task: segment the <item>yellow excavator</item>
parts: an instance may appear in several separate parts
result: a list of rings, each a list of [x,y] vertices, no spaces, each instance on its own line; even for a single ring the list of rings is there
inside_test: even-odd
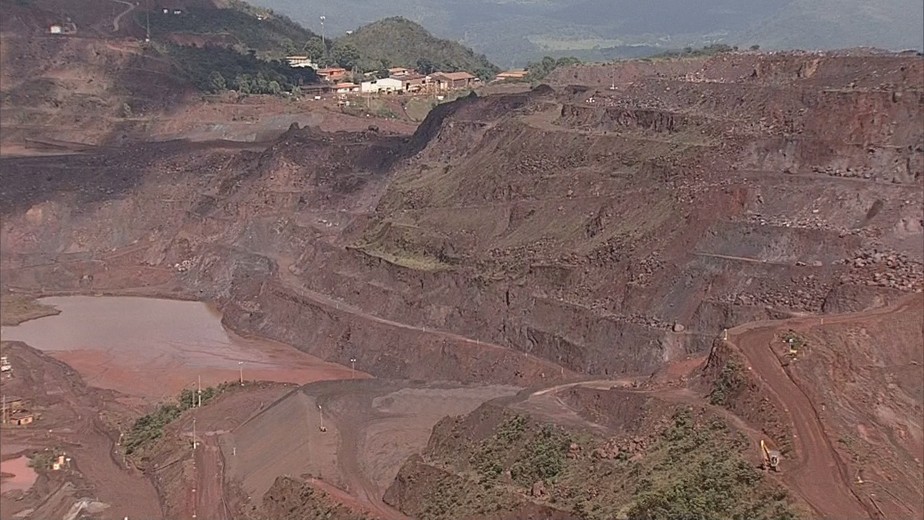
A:
[[[777,450],[771,449],[768,443],[761,439],[760,443],[761,451],[764,462],[763,466],[774,471],[779,471],[779,462],[781,458],[781,453]]]

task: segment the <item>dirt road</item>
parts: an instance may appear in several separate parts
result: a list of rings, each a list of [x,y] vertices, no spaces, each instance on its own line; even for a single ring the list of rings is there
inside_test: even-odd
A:
[[[835,451],[811,400],[784,368],[783,364],[771,348],[771,343],[780,332],[796,327],[853,322],[857,320],[882,317],[905,310],[922,297],[917,293],[890,306],[859,312],[828,316],[803,316],[782,320],[771,320],[750,323],[728,330],[728,343],[738,348],[746,357],[754,374],[766,384],[772,397],[776,400],[794,427],[795,460],[785,460],[783,477],[790,485],[822,518],[836,520],[848,518],[880,518],[873,505],[865,503],[852,489],[846,467]],[[605,389],[619,386],[626,391],[645,393],[655,397],[675,402],[705,405],[703,400],[686,389],[632,389],[632,379],[582,381],[558,385],[534,392],[516,402],[512,406],[551,417],[555,420],[599,430],[602,426],[583,417],[556,396],[560,391],[574,387]],[[753,440],[761,437],[760,433],[738,417],[723,409],[717,409],[736,427]]]
[[[126,10],[118,14],[113,20],[113,32],[118,32],[120,28],[120,23],[122,18],[128,14],[136,8],[135,4],[128,1],[122,0],[111,0],[117,3],[122,4],[127,6]]]
[[[361,429],[344,425],[338,429],[341,435],[340,442],[341,446],[350,446],[354,448],[343,450],[338,454],[338,462],[343,473],[350,483],[352,494],[384,520],[405,520],[409,518],[382,501],[382,491],[378,489],[363,470],[360,460],[361,448],[365,439],[365,428]],[[377,414],[371,405],[371,400],[364,398],[353,399],[359,396],[349,396],[350,406],[354,411],[359,411],[361,416],[370,417]]]
[[[533,413],[538,413],[552,419],[561,424],[571,424],[600,432],[606,433],[606,426],[592,421],[564,402],[558,395],[563,390],[576,387],[601,390],[618,389],[623,392],[645,395],[671,403],[704,407],[721,416],[735,428],[748,437],[756,448],[763,435],[740,418],[724,408],[707,403],[691,389],[685,387],[647,388],[638,388],[634,383],[644,383],[645,377],[610,380],[595,380],[569,383],[555,386],[533,392],[518,402],[512,402],[509,406]]]
[[[794,427],[794,442],[796,460],[791,463],[784,461],[784,476],[795,490],[824,518],[836,519],[866,517],[879,518],[873,507],[862,501],[852,488],[846,466],[835,451],[812,402],[787,371],[771,347],[771,343],[778,333],[793,327],[850,322],[861,319],[883,316],[903,310],[912,304],[921,295],[912,295],[890,306],[862,312],[823,317],[801,317],[778,321],[767,321],[750,323],[728,330],[728,341],[742,352],[750,364],[750,368],[769,388],[771,395],[788,415]]]
[[[200,444],[196,451],[195,464],[197,479],[196,510],[197,518],[208,520],[230,520],[232,517],[224,499],[223,483],[224,477],[224,462],[221,451],[217,442],[217,434],[208,432],[198,436]]]

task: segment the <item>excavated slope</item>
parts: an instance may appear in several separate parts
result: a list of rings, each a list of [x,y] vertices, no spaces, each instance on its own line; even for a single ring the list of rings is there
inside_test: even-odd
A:
[[[262,153],[176,142],[52,159],[9,159],[2,162],[2,272],[5,286],[31,290],[97,292],[125,290],[218,301],[231,328],[281,340],[328,359],[346,363],[352,354],[376,376],[529,383],[551,381],[568,371],[602,375],[646,371],[691,352],[704,352],[724,327],[789,313],[858,310],[922,289],[922,195],[924,155],[922,60],[912,56],[747,55],[676,64],[576,69],[527,94],[465,99],[437,108],[411,139],[364,134],[328,134],[293,128]]]

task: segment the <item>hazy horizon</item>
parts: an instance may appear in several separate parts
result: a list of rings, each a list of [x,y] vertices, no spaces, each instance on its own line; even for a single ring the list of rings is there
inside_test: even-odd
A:
[[[718,43],[747,47],[758,44],[765,49],[823,49],[865,47],[899,50],[924,48],[924,7],[919,0],[882,0],[874,5],[854,0],[707,0],[699,5],[679,0],[653,0],[643,3],[626,0],[473,0],[465,2],[449,0],[356,0],[332,5],[326,0],[252,0],[258,5],[273,9],[317,32],[321,32],[320,15],[325,17],[324,32],[331,37],[386,17],[401,16],[418,23],[438,37],[460,41],[503,67],[521,65],[544,55],[574,55],[586,60],[602,60],[648,54],[664,50]]]

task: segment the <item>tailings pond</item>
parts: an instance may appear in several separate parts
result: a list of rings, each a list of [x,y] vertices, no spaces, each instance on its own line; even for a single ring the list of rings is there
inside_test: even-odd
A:
[[[68,296],[43,298],[42,303],[56,307],[62,313],[0,329],[2,340],[21,341],[66,363],[78,371],[89,385],[116,390],[131,396],[154,398],[173,396],[184,388],[193,388],[201,376],[203,386],[238,380],[242,369],[244,380],[263,380],[304,384],[313,381],[351,378],[350,368],[326,362],[280,343],[239,338],[222,327],[220,314],[205,303],[131,297]]]

